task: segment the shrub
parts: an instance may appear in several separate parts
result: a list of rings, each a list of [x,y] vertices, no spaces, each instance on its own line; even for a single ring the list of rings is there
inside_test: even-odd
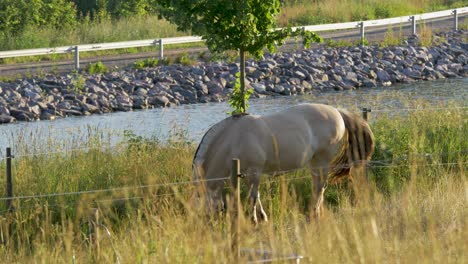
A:
[[[72,2],[64,0],[32,0],[28,1],[24,0],[2,0],[0,3],[0,31],[16,34],[20,33],[26,28],[30,26],[46,27],[50,27],[58,29],[67,29],[71,28],[77,24],[76,15],[76,10],[75,6]]]
[[[385,33],[383,42],[380,43],[380,46],[384,47],[391,46],[395,46],[400,45],[403,39],[402,34],[402,32],[401,27],[397,37],[394,33],[394,32],[393,28],[390,25],[389,27],[386,33]]]
[[[432,45],[433,36],[431,28],[426,26],[425,23],[421,23],[419,29],[420,30],[419,37],[420,39],[419,44],[422,46],[427,47]]]
[[[108,68],[100,61],[96,63],[94,63],[89,65],[87,70],[90,74],[103,73],[107,72],[108,70]]]
[[[193,59],[190,58],[189,54],[185,52],[186,53],[184,53],[176,59],[176,63],[178,63],[186,66],[193,65],[196,63]]]
[[[159,60],[154,58],[147,58],[143,60],[139,60],[135,61],[134,65],[134,68],[139,69],[147,67],[155,67],[159,64]]]

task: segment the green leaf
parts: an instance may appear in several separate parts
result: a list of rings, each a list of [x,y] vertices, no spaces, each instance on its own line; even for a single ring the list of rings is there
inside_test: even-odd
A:
[[[294,31],[290,28],[276,30],[276,18],[280,11],[281,0],[158,0],[158,8],[164,18],[176,24],[179,30],[192,32],[192,34],[202,36],[211,53],[218,54],[231,50],[247,52],[259,59],[263,54],[264,47],[271,52],[275,50],[275,45],[281,45],[287,37],[302,37],[305,46],[309,46],[313,42],[322,42],[321,38],[314,33],[306,31],[302,28]],[[244,113],[249,104],[242,108],[243,102],[247,102],[254,90],[245,90],[243,95],[239,80],[236,80],[236,84],[230,97],[229,102],[234,109],[232,113]]]

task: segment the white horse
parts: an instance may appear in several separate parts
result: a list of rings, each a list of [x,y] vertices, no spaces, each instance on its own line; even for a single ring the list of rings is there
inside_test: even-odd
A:
[[[263,116],[249,115],[241,115],[229,117],[212,126],[203,137],[194,156],[193,163],[193,179],[204,187],[205,199],[209,209],[223,208],[222,190],[224,186],[224,179],[230,178],[232,159],[236,158],[240,160],[242,174],[246,175],[246,181],[249,187],[249,197],[253,222],[258,223],[257,213],[264,221],[268,219],[261,203],[258,189],[261,173],[272,174],[279,172],[302,168],[308,165],[313,178],[315,193],[315,214],[319,217],[322,213],[323,196],[327,183],[348,176],[352,167],[357,166],[370,159],[374,148],[374,139],[373,134],[367,122],[357,115],[322,104],[301,104],[280,112]],[[234,187],[237,179],[231,179]]]

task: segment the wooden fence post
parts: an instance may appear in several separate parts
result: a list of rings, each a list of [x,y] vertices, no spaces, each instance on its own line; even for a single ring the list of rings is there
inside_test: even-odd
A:
[[[368,113],[372,112],[370,108],[362,108],[362,117],[367,123],[369,118],[368,116]],[[364,168],[364,172],[367,184],[369,182],[368,169],[368,165],[366,161]]]
[[[367,121],[368,121],[368,113],[372,112],[371,111],[371,109],[369,108],[362,108],[362,118]]]
[[[13,189],[12,174],[11,161],[13,157],[11,154],[11,148],[7,146],[6,151],[6,194],[7,198],[11,198],[6,200],[6,206],[8,210],[8,212],[12,212],[13,210],[12,200],[13,196]]]
[[[236,198],[237,216],[235,236],[234,243],[234,247],[236,251],[237,260],[240,260],[240,234],[241,226],[240,228],[241,222],[241,197],[240,192],[241,192],[240,188],[241,184],[240,162],[240,160],[238,159],[233,159],[232,162],[231,173],[232,173],[231,177],[235,177],[237,179],[236,190]]]

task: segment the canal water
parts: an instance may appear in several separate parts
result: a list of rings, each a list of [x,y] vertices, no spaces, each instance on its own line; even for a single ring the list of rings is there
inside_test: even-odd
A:
[[[26,155],[37,152],[60,151],[89,146],[91,137],[96,137],[107,142],[111,146],[123,140],[124,135],[136,137],[154,138],[163,142],[175,137],[181,137],[194,142],[199,141],[205,132],[210,126],[226,117],[230,109],[227,102],[189,105],[182,105],[177,107],[114,113],[84,117],[72,117],[59,119],[52,121],[20,122],[13,124],[0,125],[0,159],[4,158],[6,147],[11,147],[16,155]],[[309,95],[260,98],[250,100],[250,107],[248,112],[252,114],[263,114],[275,112],[296,104],[307,102],[328,104],[337,107],[357,111],[365,107],[373,109],[370,117],[374,118],[383,113],[404,114],[415,109],[427,108],[468,107],[468,78],[453,79],[421,82],[385,87],[347,91],[320,93]]]

